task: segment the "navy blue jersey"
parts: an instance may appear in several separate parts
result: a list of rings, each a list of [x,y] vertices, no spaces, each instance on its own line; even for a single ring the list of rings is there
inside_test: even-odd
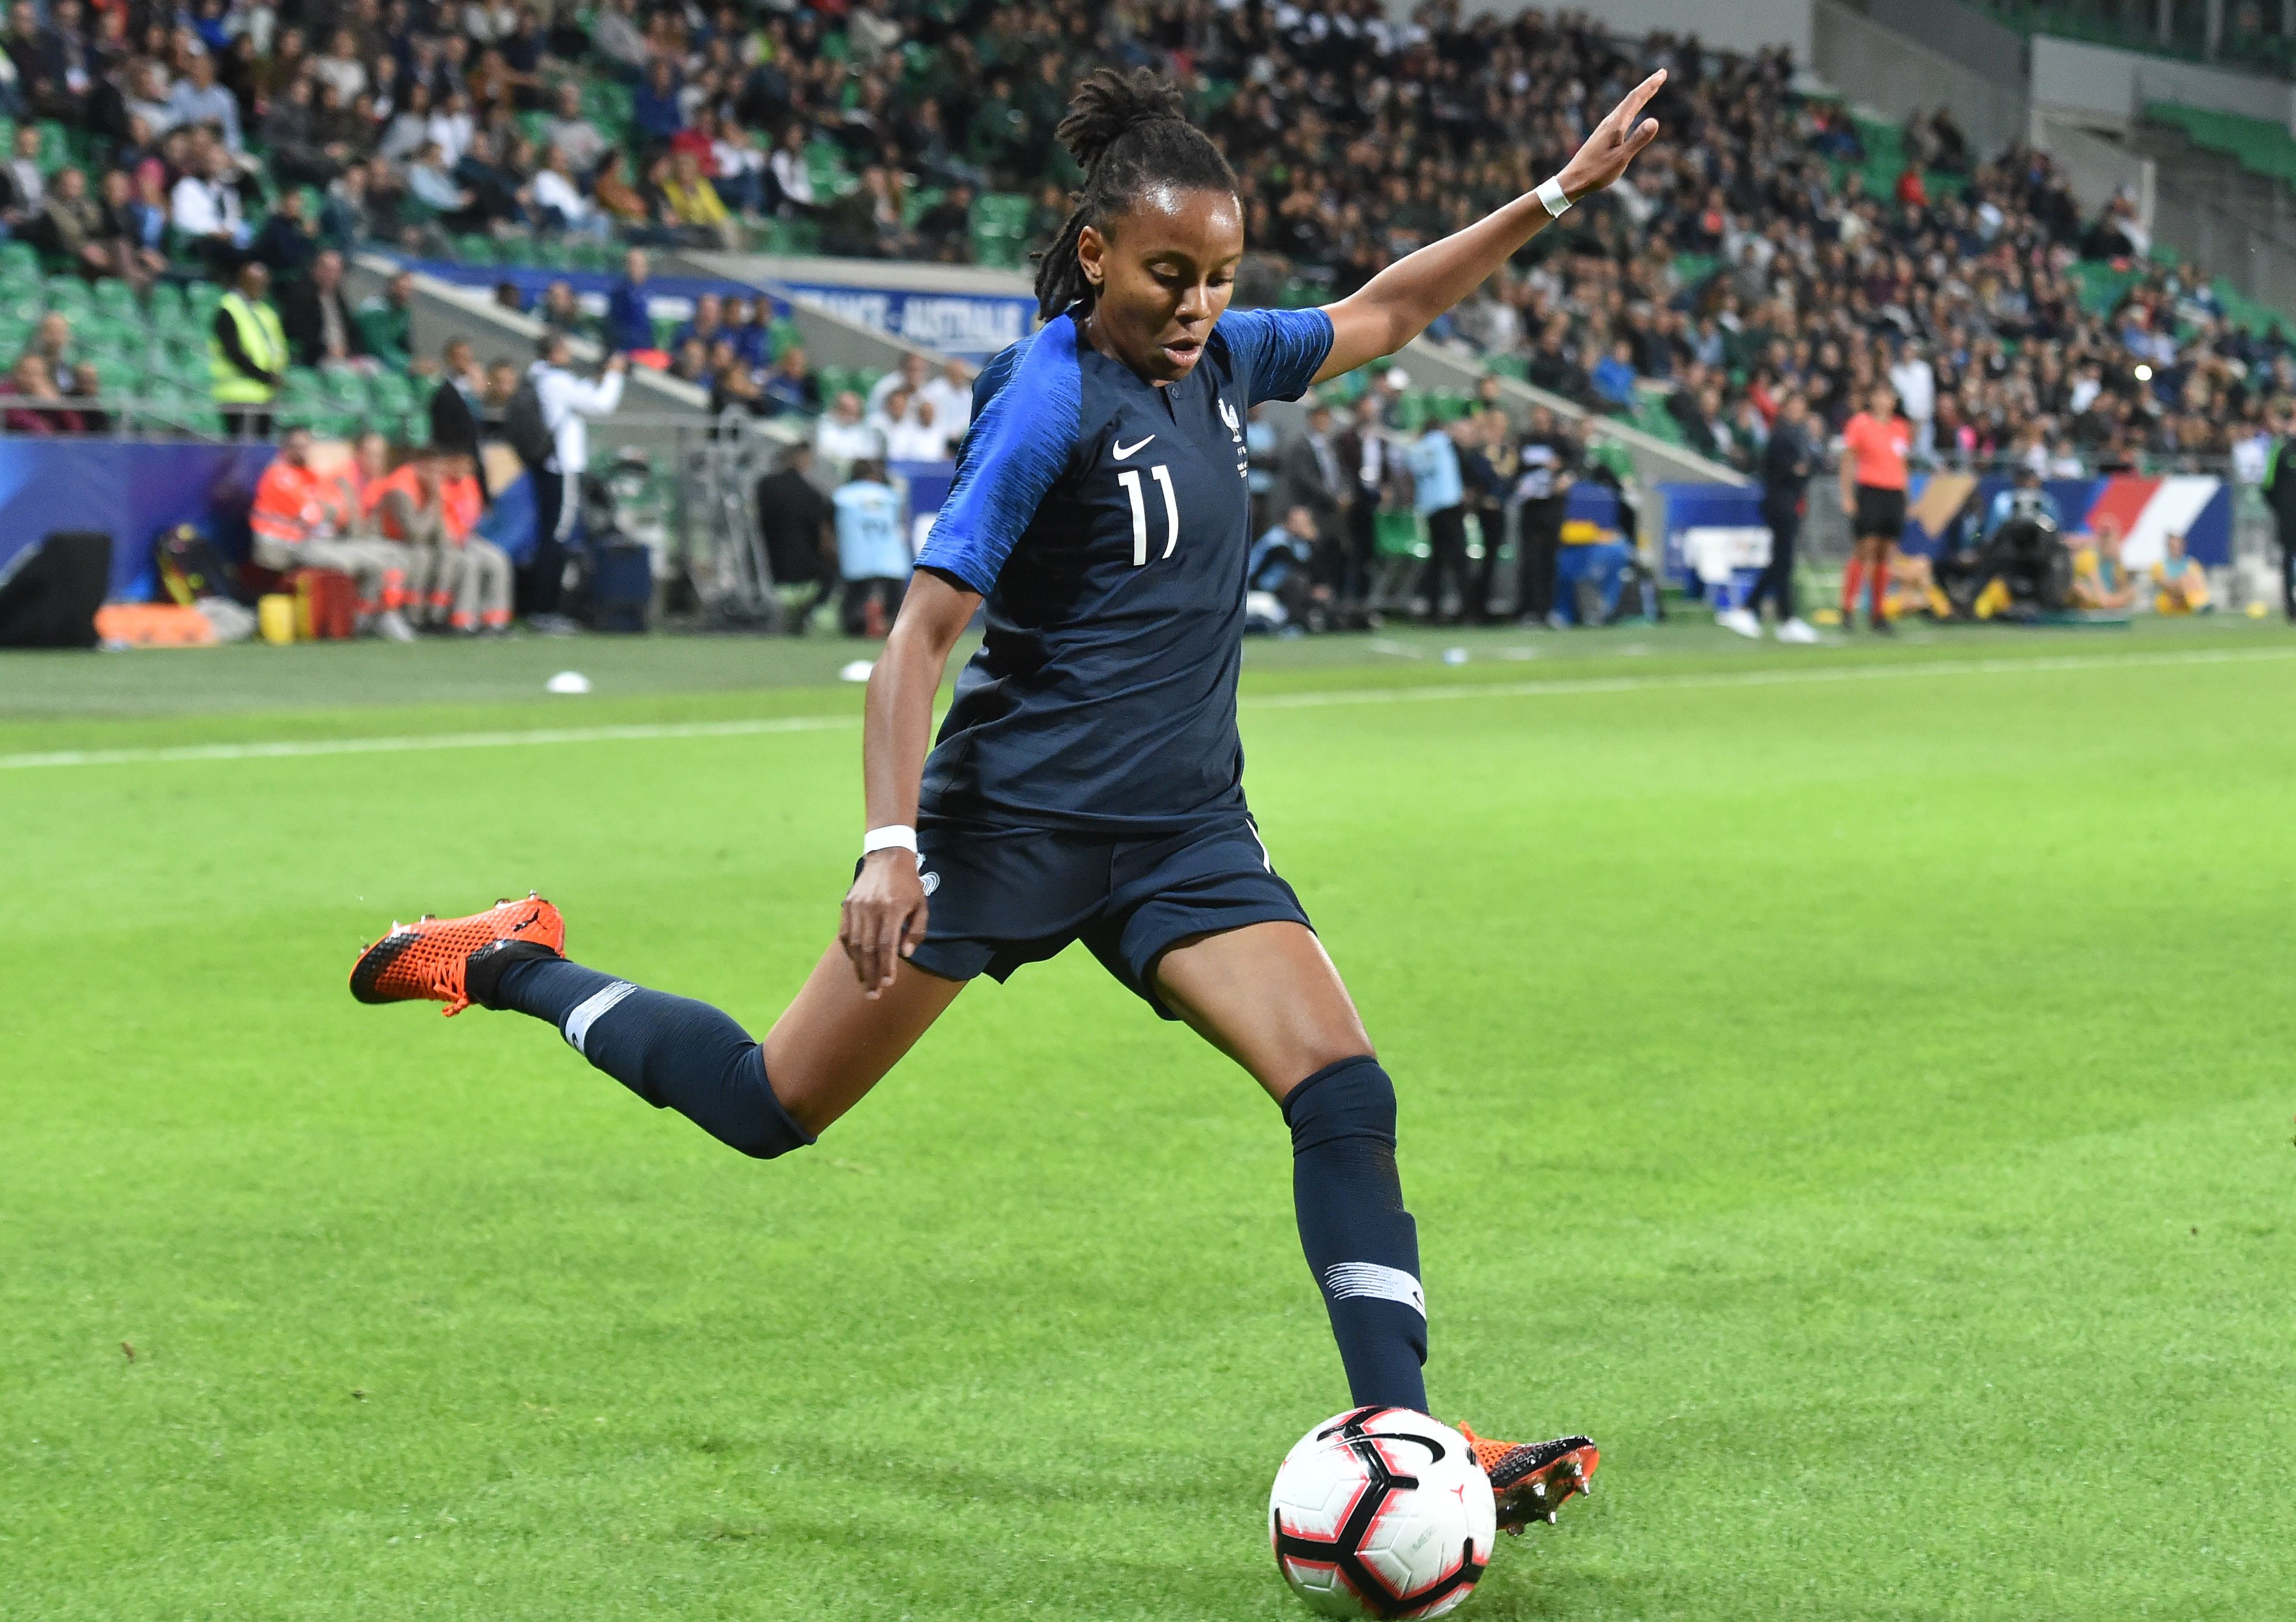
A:
[[[1298,398],[1330,352],[1332,325],[1321,310],[1251,310],[1224,315],[1187,377],[1159,388],[1082,342],[1074,316],[1065,315],[995,356],[975,384],[975,418],[959,456],[955,482],[917,560],[986,596],[987,640],[964,669],[924,774],[921,815],[933,819],[1137,836],[1173,831],[1243,805],[1235,705],[1250,536],[1245,414],[1259,400]]]

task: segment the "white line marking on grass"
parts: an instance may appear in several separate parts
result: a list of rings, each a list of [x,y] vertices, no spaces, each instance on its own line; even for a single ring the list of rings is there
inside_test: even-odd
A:
[[[1242,708],[1252,711],[1463,700],[1615,693],[1627,692],[1764,687],[1925,676],[2081,671],[2240,663],[2296,659],[2296,645],[2275,648],[2095,656],[2051,656],[1800,668],[1674,676],[1619,676],[1331,691],[1246,697]],[[326,757],[594,742],[731,738],[850,729],[859,725],[858,716],[826,716],[332,739],[293,740],[0,755],[0,770]]]
[[[1244,700],[1245,709],[1313,708],[1453,699],[1541,696],[1645,691],[1773,686],[1927,676],[1955,676],[2233,663],[2296,659],[2296,645],[2278,648],[2100,656],[2047,656],[1794,668],[1671,676],[1595,677],[1277,694]]]
[[[849,716],[741,719],[718,722],[639,724],[420,735],[299,740],[69,751],[0,756],[0,769],[321,757],[604,741],[734,737],[842,729],[857,725],[857,718]]]

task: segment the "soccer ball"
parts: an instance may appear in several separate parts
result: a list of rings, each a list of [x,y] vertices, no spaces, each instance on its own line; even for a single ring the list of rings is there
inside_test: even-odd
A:
[[[1414,1618],[1442,1616],[1464,1602],[1490,1559],[1496,1532],[1493,1490],[1464,1438],[1423,1413],[1389,1406],[1350,1410],[1313,1428],[1287,1454],[1275,1478],[1270,1502],[1271,1544],[1284,1580],[1312,1610],[1325,1616]]]

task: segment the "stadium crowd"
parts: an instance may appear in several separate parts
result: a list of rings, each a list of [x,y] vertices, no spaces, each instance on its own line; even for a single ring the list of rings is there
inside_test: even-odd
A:
[[[645,246],[729,243],[767,224],[834,254],[955,259],[1052,235],[1076,176],[1053,135],[1075,78],[1104,61],[1171,72],[1240,175],[1253,249],[1237,293],[1244,302],[1331,299],[1537,182],[1576,147],[1590,114],[1656,65],[1672,75],[1653,111],[1669,132],[1629,181],[1549,233],[1446,323],[1502,370],[1744,470],[1760,471],[1783,403],[1798,397],[1826,440],[1887,381],[1922,457],[2015,462],[2044,471],[2228,455],[2259,440],[2296,379],[2285,336],[2231,320],[2202,269],[2159,258],[2125,202],[2087,217],[2044,154],[1980,155],[1943,111],[1903,130],[1904,168],[1869,190],[1868,136],[1841,102],[1800,94],[1783,51],[1731,57],[1666,32],[1620,42],[1583,15],[1526,11],[1504,18],[1435,0],[1399,20],[1377,0],[1144,0],[1106,8],[1075,0],[824,0],[812,6],[605,0],[593,12],[499,0],[205,0],[192,9],[17,0],[0,35],[0,115],[16,119],[0,169],[0,225],[54,274],[156,293],[207,282],[217,406],[258,431],[289,368],[437,376],[409,346],[406,283],[357,306],[343,291],[344,253],[368,242],[453,255],[478,242],[548,240],[629,250],[603,315],[554,286],[538,313],[705,387],[719,408],[818,413],[819,473],[946,453],[969,410],[961,376],[887,378],[870,392],[828,390],[763,304],[704,305],[662,346],[644,299]],[[1468,519],[1513,506],[1576,453],[1481,410],[1434,422],[1390,388],[1349,381],[1332,443],[1356,457],[1329,509],[1283,501],[1263,526],[1274,565],[1313,528],[1316,586],[1337,603],[1368,601],[1380,513],[1413,512],[1433,551],[1423,598],[1485,611],[1496,539],[1485,538],[1482,592],[1466,586]],[[20,433],[101,431],[104,381],[53,310],[0,381],[0,427]],[[1543,620],[1554,583],[1526,577],[1510,600]],[[1262,446],[1262,496],[1273,501],[1275,446]]]
[[[2015,152],[1985,161],[1943,112],[1906,131],[1907,167],[1886,196],[1866,193],[1858,128],[1839,105],[1797,95],[1782,51],[1732,58],[1667,33],[1621,43],[1576,14],[1465,15],[1444,0],[1397,21],[1376,0],[998,4],[944,0],[835,0],[812,8],[608,0],[592,13],[496,0],[208,0],[192,10],[17,0],[0,43],[0,113],[19,119],[0,176],[0,223],[55,266],[135,283],[259,258],[283,287],[302,283],[324,251],[374,241],[446,254],[474,232],[721,243],[745,220],[798,220],[829,253],[968,258],[984,197],[1029,198],[1025,240],[1047,239],[1074,176],[1053,136],[1070,85],[1092,65],[1151,63],[1177,75],[1243,181],[1254,255],[1243,297],[1343,296],[1395,258],[1532,185],[1575,146],[1590,110],[1656,64],[1673,73],[1655,111],[1670,133],[1630,184],[1540,244],[1452,324],[1501,362],[1595,409],[1635,418],[1718,458],[1752,466],[1780,390],[1793,388],[1837,430],[1874,378],[1893,373],[1923,440],[1972,458],[2219,455],[2292,375],[2284,341],[2233,325],[2198,269],[2155,265],[2126,209],[2087,221],[2044,156]],[[774,356],[709,355],[672,357],[699,380],[765,390]],[[2110,311],[2084,307],[2082,265],[2118,258],[2139,270]],[[364,335],[315,345],[306,324],[297,358],[357,360]],[[56,163],[39,119],[77,130],[78,161]],[[32,395],[82,379],[15,380]]]

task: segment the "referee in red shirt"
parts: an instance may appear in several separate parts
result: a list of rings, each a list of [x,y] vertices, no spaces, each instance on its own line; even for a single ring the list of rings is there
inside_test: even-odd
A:
[[[1841,607],[1844,630],[1852,628],[1861,585],[1868,591],[1870,628],[1884,633],[1891,629],[1886,609],[1890,553],[1902,533],[1906,516],[1911,426],[1898,412],[1897,392],[1887,381],[1877,381],[1869,393],[1867,409],[1854,415],[1844,428],[1840,472],[1842,511],[1851,520],[1854,545],[1843,577]]]

